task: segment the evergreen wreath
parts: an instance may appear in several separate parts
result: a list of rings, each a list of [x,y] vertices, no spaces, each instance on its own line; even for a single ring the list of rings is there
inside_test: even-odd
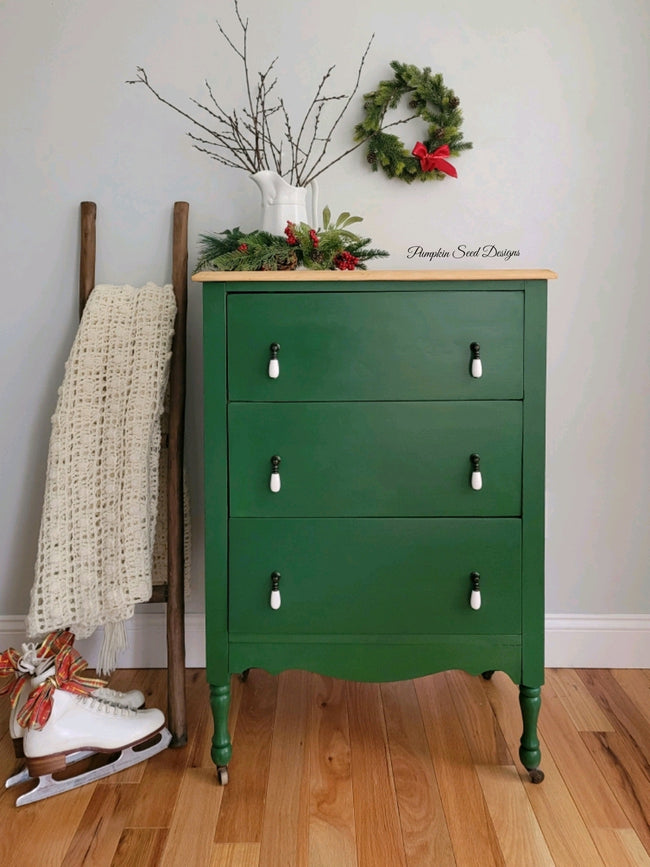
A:
[[[389,178],[398,178],[408,183],[414,180],[443,180],[446,174],[457,177],[456,169],[444,157],[459,155],[461,151],[472,148],[472,142],[463,141],[461,129],[463,119],[458,98],[453,91],[444,85],[442,74],[432,75],[429,66],[421,70],[413,65],[392,61],[390,65],[395,74],[392,79],[381,81],[376,90],[364,95],[365,119],[355,126],[354,140],[361,143],[367,140],[367,159],[374,172],[381,168]],[[411,121],[418,117],[427,124],[425,135],[409,151],[397,135],[384,132],[387,128]],[[389,109],[395,109],[404,95],[410,95],[408,104],[414,113],[405,119],[386,125],[384,119]]]

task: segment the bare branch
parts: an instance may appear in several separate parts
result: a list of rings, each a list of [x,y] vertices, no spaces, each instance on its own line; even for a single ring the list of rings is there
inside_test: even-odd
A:
[[[166,105],[189,121],[195,126],[212,136],[218,139],[219,133],[211,129],[198,121],[188,113],[177,107],[160,95],[150,83],[145,70],[141,67],[137,67],[137,71],[138,75],[137,79],[126,82],[129,84],[144,84],[151,93],[162,103]],[[250,164],[242,164],[237,167],[247,170],[250,170]]]
[[[327,81],[330,77],[335,67],[333,64],[324,74],[317,88],[316,93],[311,103],[308,108],[300,128],[297,139],[298,144],[300,142],[309,117],[316,104],[319,100],[320,95]]]
[[[210,151],[195,144],[193,147],[198,151],[204,153],[213,159],[224,165],[228,167],[235,168],[241,168],[238,164]]]
[[[237,0],[234,0],[234,4],[237,17],[244,33],[244,52],[241,51],[232,41],[222,27],[218,19],[215,21],[224,39],[234,52],[243,60],[245,60],[246,35],[248,24],[248,20],[244,23],[239,12],[238,4]]]
[[[357,73],[355,84],[351,93],[336,119],[330,130],[320,156],[313,165],[304,181],[305,185],[317,175],[312,174],[324,157],[333,134],[346,111],[349,106],[352,99],[358,90],[362,71],[372,43],[374,39],[374,33],[370,39],[362,56]],[[342,154],[318,172],[319,175],[328,167],[341,159],[346,154]]]

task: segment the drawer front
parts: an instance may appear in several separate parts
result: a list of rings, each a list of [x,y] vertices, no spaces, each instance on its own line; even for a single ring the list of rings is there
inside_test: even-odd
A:
[[[519,634],[521,630],[521,521],[514,519],[234,519],[230,520],[229,627],[231,633],[273,635],[379,634],[392,635],[462,634]],[[480,574],[481,609],[471,609],[472,571]],[[270,608],[271,574],[279,571],[280,608]]]
[[[517,401],[435,402],[230,404],[229,411],[230,515],[239,517],[388,516],[518,516],[521,510],[522,404]],[[476,491],[471,484],[473,454],[479,455],[482,488]],[[272,457],[279,456],[280,491],[271,492]]]
[[[228,297],[228,398],[238,401],[421,400],[440,399],[516,399],[522,397],[523,343],[523,291],[479,291],[408,292],[235,294]],[[279,343],[279,377],[269,378],[270,343]],[[472,343],[480,344],[482,377],[471,376]]]

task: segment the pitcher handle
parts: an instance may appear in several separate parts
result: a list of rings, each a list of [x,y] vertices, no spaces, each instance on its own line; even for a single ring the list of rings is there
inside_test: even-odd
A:
[[[311,226],[315,229],[319,227],[318,218],[318,186],[316,180],[311,180],[308,185],[311,193]]]

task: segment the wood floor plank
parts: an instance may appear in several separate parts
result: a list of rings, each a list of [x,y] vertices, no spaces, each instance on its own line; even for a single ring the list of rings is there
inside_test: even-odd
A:
[[[590,693],[584,682],[576,671],[572,669],[549,669],[546,676],[547,682],[551,684],[555,692],[578,731],[614,731],[614,726],[610,718],[602,709]]]
[[[260,856],[260,843],[221,843],[215,845],[209,867],[258,867]]]
[[[406,864],[398,811],[397,798],[391,772],[380,689],[377,684],[347,682],[346,689],[349,717],[352,777],[358,867],[373,867],[380,864],[402,867]]]
[[[125,829],[121,836],[117,849],[111,863],[111,867],[160,867],[162,856],[169,829],[163,828],[138,829]]]
[[[600,828],[595,830],[595,838],[598,846],[608,866],[615,867],[650,867],[650,854],[646,852],[634,832],[629,829]]]
[[[8,790],[1,788],[0,793],[0,863],[4,867],[24,867],[31,862],[43,867],[61,867],[66,853],[95,790],[97,784],[91,784],[51,798],[16,808],[15,801],[18,794],[28,790],[25,784]]]
[[[224,787],[218,785],[214,774],[203,768],[188,768],[184,771],[176,806],[159,867],[178,867],[184,865],[209,865],[212,856],[214,832],[223,795]]]
[[[556,867],[552,857],[537,819],[526,794],[523,783],[513,765],[502,766],[482,764],[477,767],[478,775],[495,828],[503,856],[508,867]]]
[[[624,863],[627,856],[624,852],[619,837],[605,832],[630,829],[630,821],[613,791],[608,776],[603,774],[583,739],[587,733],[581,733],[576,730],[550,685],[545,696],[545,714],[540,717],[540,729],[576,802],[606,865]],[[617,842],[620,851],[616,853],[615,849]],[[607,848],[603,848],[603,841],[607,842]]]
[[[479,864],[483,867],[505,864],[494,828],[455,706],[445,676],[434,675],[415,680],[415,686],[424,721],[429,746],[445,812],[455,856],[459,864]]]
[[[64,863],[72,865],[78,864],[90,867],[110,867],[125,827],[126,820],[132,809],[137,786],[130,784],[97,785],[87,807],[78,825],[74,836],[64,857]]]
[[[577,671],[591,694],[614,721],[616,730],[626,735],[642,753],[646,761],[650,763],[650,724],[610,671],[599,669],[583,669]]]
[[[625,691],[627,695],[640,711],[646,720],[650,723],[650,677],[647,671],[638,669],[623,669],[612,671],[612,675]]]
[[[635,867],[650,867],[650,851],[642,843],[634,831],[630,829],[619,829],[614,832],[620,840],[626,853]]]
[[[235,728],[231,730],[233,742],[233,756],[229,768],[230,783],[225,787],[223,801],[216,829],[215,842],[222,843],[249,842],[259,842],[261,838],[268,782],[271,748],[277,700],[278,679],[259,669],[250,671],[248,679],[242,686],[238,715]],[[212,737],[211,727],[208,736]]]
[[[166,749],[140,765],[140,781],[134,784],[137,790],[137,797],[133,802],[131,812],[126,821],[125,827],[138,828],[170,827],[188,757],[187,747],[176,749]],[[107,782],[114,779],[119,780],[123,774],[107,778]]]
[[[352,785],[348,713],[344,681],[314,675],[313,680],[307,749],[309,753],[310,782],[309,835],[309,867],[329,867],[333,864],[357,867],[355,839],[354,808]]]
[[[542,762],[545,778],[542,784],[534,785],[529,782],[528,774],[518,763],[518,750],[522,727],[521,714],[518,705],[518,689],[508,676],[497,671],[491,681],[481,681],[481,685],[492,707],[531,804],[552,856],[557,867],[573,867],[583,864],[593,867],[607,867],[600,855],[591,835],[546,743],[541,737]],[[542,697],[542,713],[546,713]]]
[[[461,671],[449,671],[443,675],[447,681],[453,701],[465,735],[472,759],[475,765],[500,765],[513,764],[513,759],[488,699],[482,687],[482,678],[473,676]]]
[[[260,867],[308,867],[309,777],[309,755],[306,749],[309,714],[309,675],[302,671],[284,671],[278,678],[278,695],[269,768],[269,778],[260,846]]]
[[[610,787],[626,814],[630,824],[645,847],[650,853],[650,767],[642,754],[626,736],[618,732],[583,732],[582,737],[596,764],[606,778]]]
[[[135,828],[170,828],[173,811],[175,807],[184,771],[190,762],[195,741],[197,737],[198,723],[207,710],[207,684],[203,670],[194,669],[186,671],[186,711],[188,731],[188,742],[185,746],[166,750],[148,760],[144,766],[138,786],[138,796],[134,801],[132,812],[127,820],[126,827]]]
[[[381,689],[392,766],[407,864],[411,867],[428,864],[438,867],[455,867],[456,863],[439,790],[429,750],[419,705],[412,680],[403,682],[382,684]]]
[[[540,731],[575,800],[579,803],[583,817],[589,828],[623,828],[629,825],[628,820],[579,733],[568,716],[562,704],[554,692],[551,684],[546,684],[539,725]]]

